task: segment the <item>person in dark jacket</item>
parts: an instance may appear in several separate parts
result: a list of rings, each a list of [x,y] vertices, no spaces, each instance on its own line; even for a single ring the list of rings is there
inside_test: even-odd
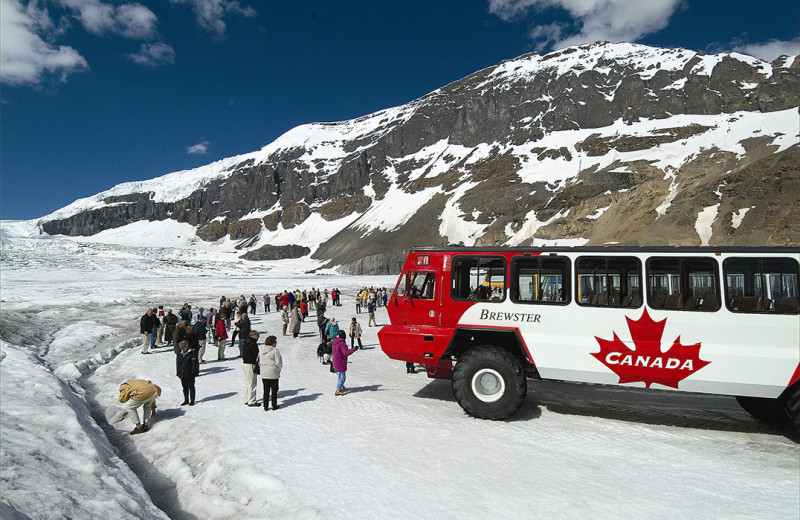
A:
[[[320,341],[323,342],[328,339],[325,330],[329,321],[327,317],[326,318],[324,314],[324,310],[318,311],[317,324],[319,329],[320,335]]]
[[[156,320],[153,314],[153,310],[149,307],[140,320],[140,332],[142,336],[142,354],[150,354],[149,349],[152,332],[155,326]]]
[[[174,332],[172,336],[173,344],[174,351],[176,355],[180,353],[179,343],[185,339],[186,331],[186,322],[182,320],[178,322],[178,323]]]
[[[189,405],[193,406],[195,403],[195,378],[198,374],[197,351],[189,348],[189,343],[185,340],[179,343],[180,352],[178,356],[176,375],[180,378],[182,385],[184,397],[184,401],[181,405]]]
[[[332,366],[338,377],[337,382],[337,387],[335,392],[335,396],[344,395],[349,392],[344,386],[346,375],[348,357],[358,349],[348,349],[345,341],[346,337],[345,331],[339,331],[337,337],[333,339],[332,345],[333,355]]]
[[[175,330],[177,326],[178,320],[177,316],[173,314],[171,309],[167,309],[167,313],[164,318],[164,326],[165,330],[164,334],[164,338],[168,345],[172,344],[173,340],[173,335]]]
[[[188,342],[190,350],[195,351],[199,364],[200,355],[199,351],[200,351],[199,335],[198,335],[194,326],[189,324],[186,328],[186,333],[183,339]],[[199,366],[198,368],[198,374],[199,372]]]
[[[251,324],[247,312],[240,313],[240,319],[234,324],[239,330],[239,336],[240,336],[238,345],[241,357],[242,353],[242,346],[245,340],[250,337],[251,328]]]
[[[242,352],[243,369],[243,373],[245,389],[245,404],[249,406],[257,406],[256,397],[257,375],[255,371],[255,367],[259,362],[259,350],[258,343],[259,333],[256,331],[250,331],[241,348]]]

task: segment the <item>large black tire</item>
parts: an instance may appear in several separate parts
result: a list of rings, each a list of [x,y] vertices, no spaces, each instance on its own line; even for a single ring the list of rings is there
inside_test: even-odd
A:
[[[776,399],[754,397],[742,396],[736,396],[736,400],[744,410],[751,414],[755,418],[765,422],[784,426],[788,423],[787,418],[787,413],[784,406]]]
[[[795,432],[800,433],[800,382],[796,382],[795,384],[785,390],[778,399],[778,402],[783,406],[789,421]]]
[[[477,418],[495,420],[503,420],[510,417],[519,410],[527,394],[527,380],[519,361],[505,349],[489,346],[481,346],[469,350],[458,357],[453,373],[452,384],[454,396],[465,412]]]

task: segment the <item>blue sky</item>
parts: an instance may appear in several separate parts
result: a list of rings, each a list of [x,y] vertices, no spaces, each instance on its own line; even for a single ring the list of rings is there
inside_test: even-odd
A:
[[[625,41],[714,52],[735,50],[766,59],[800,52],[800,7],[796,0],[475,0],[439,0],[384,2],[346,0],[274,2],[247,0],[0,0],[0,219],[28,219],[43,216],[75,200],[128,181],[143,180],[259,149],[299,123],[346,120],[407,102],[480,69],[531,51],[545,52],[596,40]]]

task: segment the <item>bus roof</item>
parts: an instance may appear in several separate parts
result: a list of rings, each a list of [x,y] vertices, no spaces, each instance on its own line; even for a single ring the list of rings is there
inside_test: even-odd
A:
[[[544,246],[540,247],[530,246],[497,246],[493,247],[485,246],[478,247],[458,246],[449,246],[437,247],[433,246],[413,247],[408,252],[440,252],[463,253],[589,253],[704,253],[708,254],[721,253],[729,254],[744,253],[763,253],[800,254],[800,246],[720,246],[716,247],[706,246],[615,246]]]

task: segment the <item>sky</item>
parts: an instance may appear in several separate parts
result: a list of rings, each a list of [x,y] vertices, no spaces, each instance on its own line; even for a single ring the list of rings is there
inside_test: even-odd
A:
[[[544,53],[568,46],[604,40],[717,52],[733,50],[771,60],[782,54],[800,54],[800,6],[796,0],[763,0],[757,6],[746,0],[463,0],[376,2],[358,0],[275,2],[245,0],[0,0],[0,219],[33,219],[123,182],[148,179],[260,149],[293,127],[304,123],[345,120],[403,104],[476,71],[532,51]]]

